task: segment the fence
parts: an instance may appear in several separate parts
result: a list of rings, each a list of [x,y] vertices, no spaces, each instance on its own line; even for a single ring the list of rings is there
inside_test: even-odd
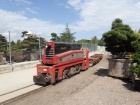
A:
[[[84,43],[82,43],[82,47],[87,47],[91,53],[91,51],[96,51],[98,46],[97,44]]]

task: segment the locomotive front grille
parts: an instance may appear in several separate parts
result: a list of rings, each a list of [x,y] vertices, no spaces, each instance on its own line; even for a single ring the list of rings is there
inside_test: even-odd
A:
[[[46,49],[46,58],[53,58],[54,54],[53,56],[53,49]]]

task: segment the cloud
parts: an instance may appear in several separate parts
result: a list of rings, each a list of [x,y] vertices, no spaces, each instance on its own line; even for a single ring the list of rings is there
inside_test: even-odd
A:
[[[137,1],[139,0],[104,0],[106,1],[100,0],[68,0],[68,2],[67,3],[77,11],[79,12],[79,14],[80,20],[78,20],[74,23],[73,28],[79,31],[93,31],[104,32],[110,29],[112,21],[116,18],[121,18],[125,24],[129,24],[133,29],[137,29],[140,28],[140,24],[139,26],[140,20],[140,2]]]
[[[35,34],[41,34],[39,35],[43,37],[47,39],[45,40],[49,40],[51,38],[50,34],[53,32],[60,33],[63,31],[65,26],[60,24],[56,24],[49,22],[40,20],[35,18],[31,19],[28,18],[20,14],[15,13],[7,11],[1,10],[0,11],[0,33],[1,33],[7,37],[8,39],[8,32],[10,29],[11,33],[12,40],[14,40],[21,39],[21,35],[22,31],[30,31]]]
[[[14,11],[17,11],[15,12],[25,15],[29,14],[27,13],[30,12],[28,13],[39,14],[35,11],[35,7],[34,7],[32,2],[30,1],[32,0],[8,0],[11,2],[7,2],[7,5],[14,5],[12,6],[18,9]]]
[[[35,14],[39,14],[31,8],[28,7],[24,9],[27,11]]]
[[[86,38],[90,39],[95,35],[99,38],[101,38],[103,33],[109,30],[110,30],[112,21],[116,18],[120,18],[122,19],[124,24],[129,24],[134,30],[137,29],[137,31],[140,27],[139,22],[140,24],[140,1],[138,0],[104,0],[106,1],[100,0],[67,0],[67,4],[60,3],[60,4],[69,10],[71,9],[76,11],[72,13],[78,13],[75,15],[79,15],[79,19],[76,20],[71,23],[69,23],[69,26],[72,31],[72,32],[76,32],[77,39],[82,39]],[[29,19],[31,18],[26,17],[26,13],[27,11],[31,13],[38,14],[33,8],[34,6],[31,8],[30,4],[34,4],[31,1],[27,0],[10,0],[11,2],[14,1],[18,3],[24,7],[23,11],[19,12],[17,11],[15,12],[17,13],[4,10],[0,10],[0,33],[3,33],[7,38],[8,36],[8,32],[10,29],[12,39],[16,40],[17,39],[21,39],[21,32],[27,30],[25,31],[30,31],[35,34],[40,34],[40,35],[48,40],[51,38],[49,33],[55,32],[59,34],[60,33],[64,31],[65,25],[66,24],[56,24],[48,21],[44,21],[36,18]]]
[[[19,4],[27,4],[28,5],[33,3],[28,0],[14,0],[16,2]],[[11,1],[13,1],[11,0],[9,0]]]
[[[77,6],[77,4],[78,4],[82,1],[80,0],[68,0],[68,4],[73,6]]]

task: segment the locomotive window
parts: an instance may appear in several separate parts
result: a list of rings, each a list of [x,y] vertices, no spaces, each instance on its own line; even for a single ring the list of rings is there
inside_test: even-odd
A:
[[[59,54],[65,52],[72,50],[80,50],[81,46],[80,44],[75,44],[61,43],[55,43],[55,54]]]
[[[55,54],[59,54],[70,50],[70,44],[62,43],[55,43]]]

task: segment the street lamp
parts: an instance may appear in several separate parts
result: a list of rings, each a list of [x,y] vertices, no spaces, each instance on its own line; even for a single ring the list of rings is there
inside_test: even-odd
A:
[[[8,27],[9,32],[8,30],[9,36],[9,64],[11,64],[11,39],[10,32],[11,28],[14,28],[10,26],[6,27],[8,26],[4,27],[7,29]],[[8,46],[7,45],[7,47],[8,47]]]

